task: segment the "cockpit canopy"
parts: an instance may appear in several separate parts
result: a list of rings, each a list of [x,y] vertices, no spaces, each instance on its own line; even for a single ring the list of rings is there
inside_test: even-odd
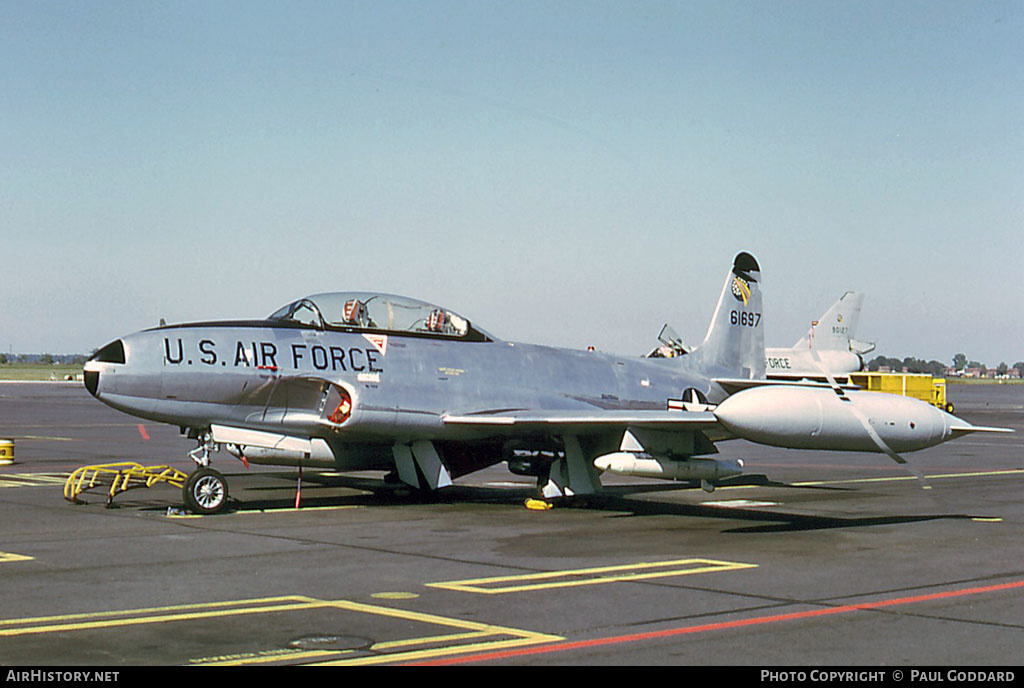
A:
[[[361,331],[420,336],[433,336],[480,341],[492,341],[490,336],[472,326],[468,320],[451,311],[438,306],[407,297],[369,292],[334,292],[311,295],[290,303],[270,315],[267,319],[325,329],[338,329],[348,331]]]

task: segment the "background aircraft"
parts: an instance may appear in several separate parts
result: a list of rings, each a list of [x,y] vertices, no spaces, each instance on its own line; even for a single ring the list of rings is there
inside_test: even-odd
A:
[[[836,378],[845,378],[850,372],[857,372],[864,369],[863,355],[875,350],[875,343],[858,341],[854,339],[863,300],[863,293],[847,291],[817,320],[813,322],[809,334],[801,339],[791,348],[766,348],[766,376],[772,379],[824,379],[823,366]],[[818,361],[811,353],[812,347],[816,352]]]
[[[599,491],[601,472],[702,481],[705,487],[742,471],[741,462],[712,459],[717,441],[738,437],[783,447],[883,452],[903,463],[900,453],[924,448],[981,429],[915,399],[827,386],[772,385],[766,378],[760,267],[751,254],[739,253],[728,273],[703,343],[687,355],[669,358],[636,358],[502,341],[452,311],[413,299],[377,293],[333,293],[313,295],[288,304],[264,320],[196,323],[164,326],[122,337],[99,350],[85,365],[85,386],[100,400],[131,415],[177,425],[199,444],[190,454],[198,465],[183,489],[187,507],[205,514],[223,509],[228,499],[227,482],[210,464],[212,452],[222,446],[247,463],[387,471],[390,478],[420,489],[440,489],[460,476],[506,460],[514,472],[538,476],[538,492],[547,500]]]

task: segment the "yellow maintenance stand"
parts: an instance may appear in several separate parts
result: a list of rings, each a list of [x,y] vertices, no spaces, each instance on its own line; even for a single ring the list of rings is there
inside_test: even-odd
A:
[[[108,486],[106,507],[110,507],[115,496],[130,489],[152,486],[159,483],[168,483],[181,489],[189,475],[170,466],[153,466],[147,467],[134,462],[123,462],[82,467],[74,471],[65,482],[64,498],[75,503],[82,503],[78,495],[91,488]]]
[[[953,404],[947,399],[945,378],[936,378],[927,374],[860,372],[849,374],[850,383],[867,390],[894,394],[916,398],[931,404],[952,414],[954,408]]]

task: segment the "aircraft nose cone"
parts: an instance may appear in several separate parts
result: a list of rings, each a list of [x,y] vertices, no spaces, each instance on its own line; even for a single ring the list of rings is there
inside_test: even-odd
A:
[[[98,350],[86,363],[83,369],[84,384],[87,389],[94,397],[99,398],[100,373],[104,368],[104,364],[125,364],[126,360],[124,340],[118,339]]]

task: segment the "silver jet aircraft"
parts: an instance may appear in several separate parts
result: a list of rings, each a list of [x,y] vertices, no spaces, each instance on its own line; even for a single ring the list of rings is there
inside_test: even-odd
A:
[[[85,365],[85,385],[94,396],[114,408],[142,418],[177,425],[199,444],[190,454],[198,465],[183,488],[186,506],[194,512],[211,514],[225,507],[229,491],[224,477],[210,466],[211,453],[222,446],[244,462],[350,471],[379,470],[415,489],[434,490],[450,485],[455,478],[503,461],[516,473],[537,476],[539,496],[549,501],[598,491],[601,472],[701,482],[705,488],[742,471],[742,461],[714,459],[716,441],[734,438],[791,448],[882,452],[903,463],[899,453],[923,449],[973,431],[998,429],[977,427],[915,399],[825,385],[778,385],[766,380],[760,268],[751,254],[739,253],[729,271],[704,342],[688,355],[670,358],[636,358],[502,341],[451,310],[408,298],[376,293],[325,293],[298,299],[263,320],[195,323],[163,326],[122,337],[103,347]]]

